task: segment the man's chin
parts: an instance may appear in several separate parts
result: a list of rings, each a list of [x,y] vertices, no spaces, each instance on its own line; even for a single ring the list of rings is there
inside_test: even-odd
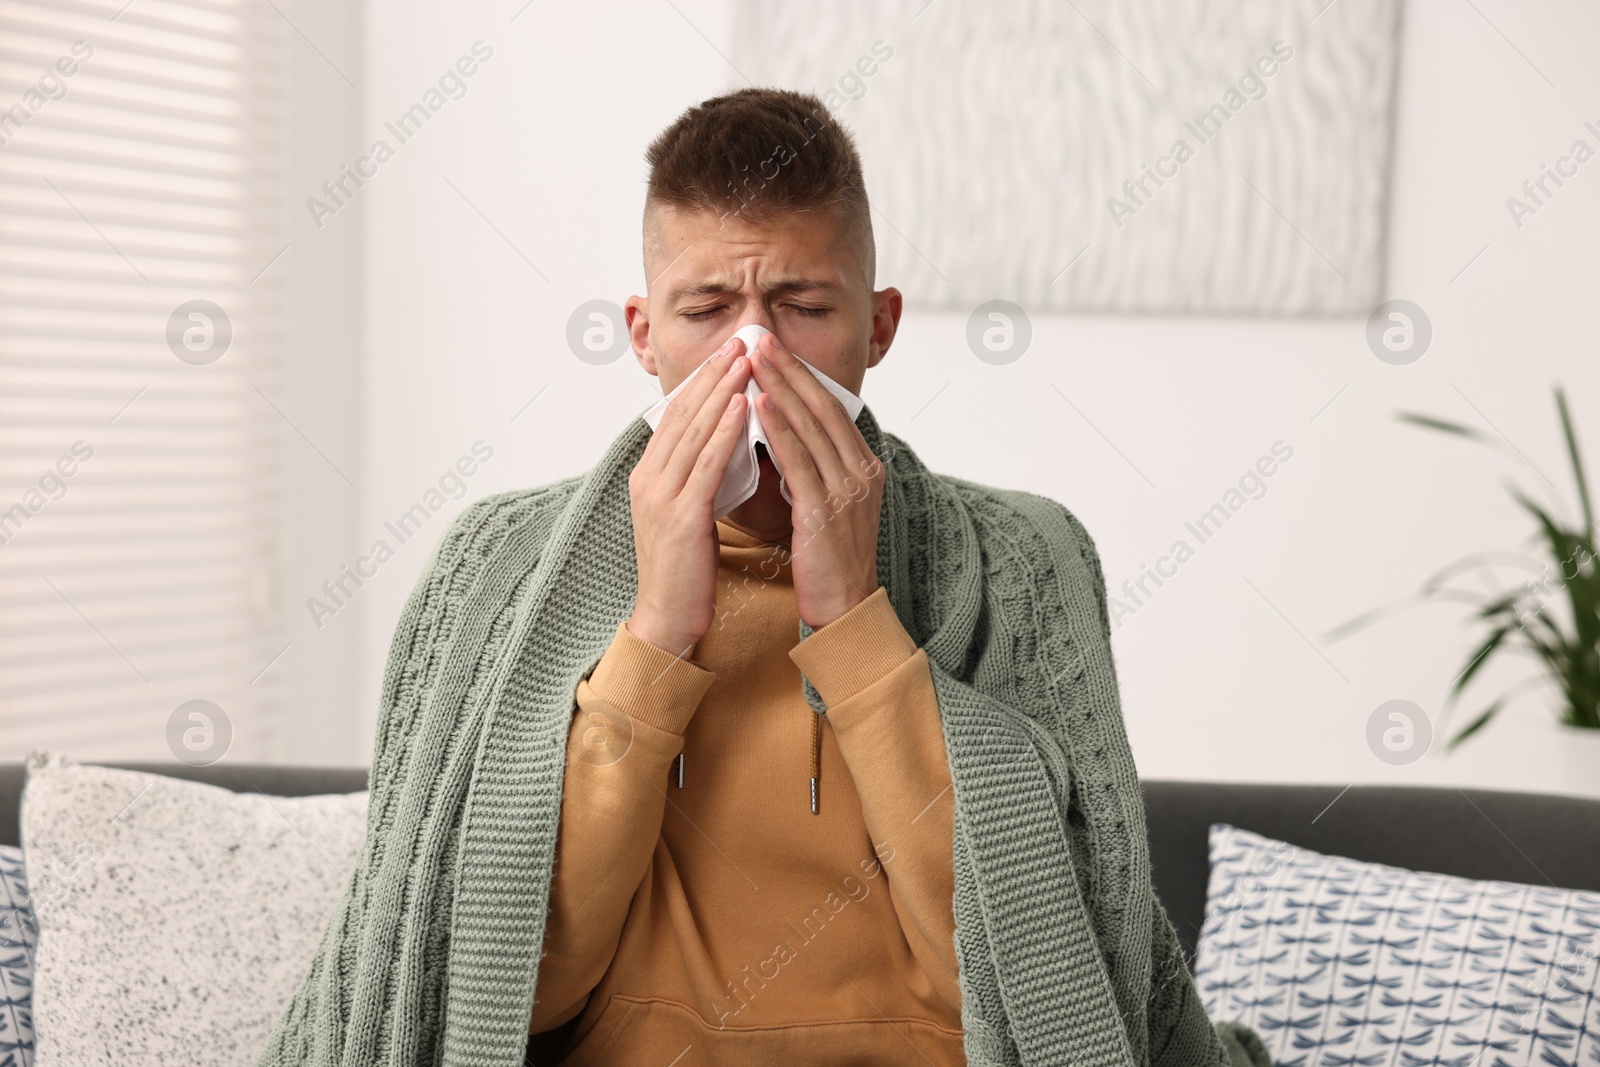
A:
[[[776,467],[758,444],[759,481],[755,494],[724,517],[749,533],[769,542],[786,541],[790,534],[790,505],[781,495],[780,478]]]

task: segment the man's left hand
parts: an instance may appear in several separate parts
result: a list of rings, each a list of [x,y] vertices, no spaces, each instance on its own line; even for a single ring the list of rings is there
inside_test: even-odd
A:
[[[754,376],[763,393],[756,401],[756,411],[782,471],[792,499],[791,565],[799,617],[817,631],[869,597],[878,587],[876,566],[878,534],[885,469],[841,404],[798,359],[769,334],[762,337],[755,352]]]

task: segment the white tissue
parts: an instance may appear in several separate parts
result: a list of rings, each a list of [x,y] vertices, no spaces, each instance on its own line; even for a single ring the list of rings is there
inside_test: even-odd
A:
[[[714,501],[714,516],[720,518],[753,496],[759,485],[760,471],[755,445],[758,441],[763,444],[779,473],[780,491],[786,501],[793,502],[783,477],[780,460],[767,439],[754,406],[755,398],[763,392],[752,375],[744,391],[749,401],[746,407],[746,425],[731,457]],[[864,404],[863,400],[803,360],[799,360],[832,395],[839,400],[852,420],[858,416]],[[656,429],[668,406],[689,384],[705,365],[704,361],[680,384],[644,413],[643,417],[652,429]],[[772,331],[753,323],[740,328],[733,336],[744,340],[746,355],[752,355],[761,336]]]

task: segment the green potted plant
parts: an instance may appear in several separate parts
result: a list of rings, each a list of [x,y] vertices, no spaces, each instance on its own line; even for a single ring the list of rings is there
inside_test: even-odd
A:
[[[1414,594],[1354,618],[1324,636],[1335,641],[1403,608],[1430,601],[1454,601],[1470,605],[1477,636],[1473,650],[1451,684],[1444,711],[1450,713],[1489,661],[1517,654],[1532,659],[1537,672],[1503,690],[1447,741],[1447,752],[1477,732],[1516,699],[1534,688],[1553,689],[1560,699],[1559,723],[1584,732],[1570,738],[1583,743],[1569,747],[1594,764],[1583,769],[1583,781],[1600,783],[1600,560],[1596,559],[1594,513],[1572,420],[1563,390],[1558,385],[1554,394],[1581,509],[1581,521],[1560,521],[1514,484],[1510,488],[1513,498],[1536,522],[1537,554],[1497,552],[1475,553],[1450,563],[1428,578]],[[1506,563],[1533,574],[1515,591],[1494,595],[1455,585],[1459,576]],[[1399,420],[1505,451],[1503,439],[1465,425],[1418,413],[1400,412]]]

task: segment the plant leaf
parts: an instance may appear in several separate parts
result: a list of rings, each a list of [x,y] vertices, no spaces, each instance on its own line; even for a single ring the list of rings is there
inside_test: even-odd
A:
[[[1494,652],[1514,629],[1517,623],[1508,621],[1496,628],[1489,637],[1469,659],[1468,665],[1457,677],[1451,688],[1453,693],[1458,693],[1465,689],[1470,681],[1489,660]]]
[[[1585,522],[1585,540],[1592,542],[1595,538],[1595,524],[1592,506],[1580,453],[1564,391],[1561,387],[1557,386],[1555,392],[1557,405],[1578,491]]]
[[[1452,751],[1462,742],[1487,724],[1490,720],[1501,708],[1504,700],[1496,700],[1475,719],[1447,742],[1446,751]]]
[[[1398,420],[1441,432],[1449,433],[1465,437],[1493,447],[1498,447],[1498,442],[1495,437],[1473,427],[1423,414],[1410,412],[1397,412],[1395,416]]]
[[[1485,613],[1490,603],[1479,592],[1444,589],[1444,584],[1460,574],[1482,569],[1496,563],[1537,571],[1538,559],[1526,553],[1500,550],[1472,553],[1443,566],[1422,582],[1416,591],[1373,608],[1338,625],[1322,634],[1321,639],[1331,644],[1384,618],[1421,603],[1436,599],[1443,599],[1468,603]]]

